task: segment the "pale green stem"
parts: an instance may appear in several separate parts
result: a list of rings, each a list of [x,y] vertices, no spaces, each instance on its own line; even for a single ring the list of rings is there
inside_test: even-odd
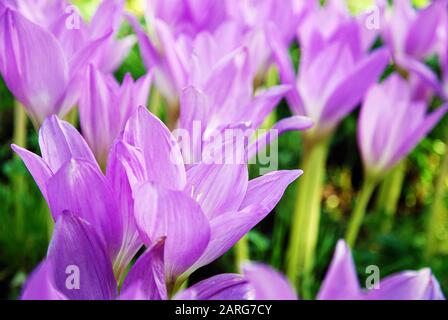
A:
[[[296,205],[292,222],[290,241],[288,249],[287,264],[287,275],[291,283],[295,285],[297,289],[301,289],[302,297],[306,298],[310,298],[310,284],[312,283],[314,262],[315,258],[315,250],[318,238],[321,209],[322,194],[325,171],[325,166],[329,144],[329,139],[327,138],[317,141],[310,141],[304,133],[304,156],[301,168],[304,172],[299,181],[297,192]]]
[[[235,248],[234,247],[236,270],[240,272],[242,264],[250,259],[249,243],[248,236],[249,235],[246,235],[236,243]]]
[[[389,172],[381,183],[379,191],[379,195],[376,202],[376,207],[377,211],[381,213],[381,217],[382,231],[386,233],[392,229],[397,208],[402,189],[406,171],[406,162],[402,161],[394,168]]]
[[[427,224],[426,235],[427,233],[427,238],[425,254],[425,258],[428,259],[432,257],[436,252],[441,241],[446,241],[448,237],[448,217],[446,208],[444,205],[444,198],[446,191],[446,184],[448,177],[448,152],[446,152],[442,161],[441,168],[436,182],[434,198],[430,208]],[[448,135],[445,142],[448,147]]]
[[[355,243],[364,219],[368,204],[376,185],[377,185],[378,180],[370,176],[366,176],[363,182],[362,188],[357,198],[355,207],[349,221],[348,227],[345,238],[349,246],[353,247]]]
[[[17,235],[20,240],[24,233],[24,209],[22,203],[24,197],[25,187],[25,180],[23,175],[18,174],[13,177],[14,199],[15,220],[16,228]],[[13,139],[14,143],[26,149],[26,140],[27,120],[27,116],[25,110],[21,104],[16,100],[14,107],[14,128]]]

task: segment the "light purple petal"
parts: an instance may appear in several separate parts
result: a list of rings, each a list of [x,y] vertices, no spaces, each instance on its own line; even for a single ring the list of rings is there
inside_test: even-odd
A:
[[[56,222],[63,212],[68,211],[89,222],[107,246],[108,252],[112,260],[114,258],[121,245],[122,235],[122,222],[118,215],[119,213],[114,193],[111,189],[102,173],[88,162],[72,159],[63,166],[49,181],[47,187],[50,209]]]
[[[268,266],[258,263],[248,263],[243,266],[244,278],[247,280],[253,292],[255,300],[297,300],[298,298],[294,289],[288,281],[285,276]]]
[[[247,191],[244,199],[239,208],[243,209],[250,206],[258,205],[263,207],[268,212],[272,211],[280,200],[287,187],[300,176],[304,172],[301,170],[283,170],[281,171],[275,171],[249,181]]]
[[[3,60],[1,71],[7,85],[10,90],[24,105],[31,116],[37,124],[42,123],[47,116],[59,113],[60,107],[57,103],[65,94],[68,83],[68,66],[61,47],[53,35],[39,26],[31,22],[15,11],[7,9],[0,18],[1,31],[0,46],[5,51],[1,60]]]
[[[339,240],[331,263],[324,280],[320,288],[318,295],[318,300],[335,300],[356,299],[360,299],[361,291],[352,256],[349,248],[343,240]]]
[[[31,152],[25,149],[13,144],[11,147],[20,157],[25,164],[28,170],[31,174],[43,195],[46,200],[48,201],[46,186],[47,182],[53,175],[53,173],[48,166],[42,159],[42,158]]]
[[[166,237],[165,248],[165,266],[167,282],[172,283],[199,258],[208,244],[210,237],[210,226],[206,217],[197,203],[183,192],[158,188],[150,183],[145,183],[137,192],[135,206],[135,216],[137,224],[141,232],[142,239],[147,245],[151,245],[155,241],[162,237]]]
[[[143,255],[139,257],[135,264],[131,268],[124,281],[121,290],[124,292],[135,289],[135,284],[142,295],[139,300],[167,300],[167,290],[165,282],[164,257],[164,238],[160,242],[155,242],[154,246],[148,249]]]
[[[54,286],[50,267],[48,261],[42,261],[29,276],[26,282],[20,299],[23,300],[62,300],[66,299],[63,294],[57,291]]]
[[[123,140],[129,144],[141,149],[143,153],[146,164],[149,179],[154,182],[166,188],[177,190],[182,190],[186,182],[186,175],[182,156],[177,142],[167,127],[156,117],[143,107],[140,107],[135,115],[130,118],[125,128]]]
[[[381,300],[445,300],[445,298],[438,282],[432,273],[430,269],[423,269],[419,271],[407,271],[387,277],[380,282],[380,289],[372,289],[367,292],[366,296],[368,299]]]
[[[361,100],[368,88],[377,81],[384,70],[389,60],[389,55],[386,49],[381,49],[376,51],[363,61],[357,65],[355,69],[337,86],[334,89],[333,93],[329,98],[324,108],[321,118],[323,122],[331,126],[337,124],[345,115],[353,110]]]
[[[223,213],[238,210],[246,192],[248,181],[248,169],[246,164],[197,164],[187,171],[187,183],[185,191],[193,197],[200,205],[202,209],[209,219],[211,219]]]
[[[221,274],[202,281],[183,291],[176,295],[174,299],[177,300],[249,300],[251,296],[250,288],[247,282],[241,275],[235,274]]]
[[[71,125],[55,116],[51,116],[46,119],[39,131],[39,143],[43,159],[48,165],[51,170],[55,173],[58,169],[72,158],[81,159],[89,162],[96,167],[97,163],[93,154],[84,139],[76,129]]]
[[[88,300],[97,299],[104,300],[115,299],[117,295],[117,287],[110,261],[102,242],[94,230],[88,223],[65,211],[65,213],[61,214],[55,226],[53,237],[48,249],[47,259],[51,266],[51,271],[54,276],[55,287],[69,299],[80,300]]]

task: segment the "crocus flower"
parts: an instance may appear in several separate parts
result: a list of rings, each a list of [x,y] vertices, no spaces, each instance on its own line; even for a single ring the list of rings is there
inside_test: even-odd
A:
[[[42,1],[38,0],[22,1],[16,1],[12,0],[8,6],[18,11],[31,21],[43,27],[52,33],[59,41],[67,57],[69,57],[84,47],[90,42],[103,35],[110,32],[111,35],[100,48],[97,49],[93,58],[95,65],[103,71],[107,73],[115,71],[129,52],[135,41],[135,37],[131,35],[118,40],[115,35],[118,33],[123,17],[124,11],[124,0],[110,0],[102,1],[98,7],[90,23],[85,23],[77,7],[65,0],[54,0]]]
[[[382,29],[382,34],[386,44],[390,49],[393,54],[394,61],[400,68],[417,75],[427,83],[438,95],[443,96],[443,90],[436,76],[429,67],[424,64],[425,60],[437,52],[437,47],[440,42],[440,37],[447,26],[442,23],[446,16],[448,2],[444,0],[432,1],[426,8],[419,10],[414,9],[411,3],[405,0],[398,0],[383,14],[385,22]]]
[[[135,116],[131,117],[123,133],[123,143],[134,147],[135,151],[142,150],[142,156],[136,155],[127,167],[132,168],[140,167],[138,174],[133,174],[135,183],[135,218],[142,240],[148,246],[162,236],[166,236],[165,255],[166,280],[170,291],[179,284],[196,269],[213,261],[227,251],[245,234],[270,212],[278,202],[286,187],[301,174],[301,170],[271,172],[248,182],[247,164],[236,159],[235,163],[201,163],[193,166],[186,170],[180,148],[175,139],[162,122],[143,108],[139,108]],[[233,151],[242,156],[236,147]]]
[[[332,261],[317,295],[317,299],[322,300],[445,300],[444,296],[437,280],[428,268],[418,271],[406,271],[388,276],[381,280],[376,289],[362,289],[359,283],[353,259],[349,247],[341,239],[337,245]],[[233,274],[225,274],[209,278],[178,294],[177,299],[244,299],[267,300],[293,300],[297,299],[296,293],[284,276],[268,266],[256,263],[244,265],[243,275]]]
[[[272,210],[280,199],[286,187],[301,174],[301,170],[272,172],[248,182],[247,166],[242,162],[231,164],[199,164],[186,171],[178,143],[163,123],[141,106],[128,121],[120,138],[114,143],[109,158],[105,177],[102,173],[85,141],[73,127],[53,116],[46,120],[40,130],[39,136],[42,158],[17,146],[12,147],[22,158],[45,197],[56,221],[65,212],[72,212],[92,226],[104,245],[117,279],[121,278],[124,269],[140,247],[142,240],[149,248],[162,237],[166,237],[164,259],[166,282],[170,292],[196,269],[211,262],[223,254]]]
[[[288,55],[288,50],[272,37],[271,43],[278,63],[283,83],[291,85],[292,89],[288,95],[288,99],[291,110],[296,114],[308,116],[314,121],[315,125],[313,129],[318,136],[324,136],[333,131],[339,122],[358,105],[368,88],[377,81],[387,64],[389,59],[386,49],[379,49],[369,54],[364,54],[361,49],[360,37],[350,37],[347,41],[347,36],[355,33],[358,27],[356,22],[351,21],[340,25],[338,31],[327,42],[318,33],[314,33],[307,41],[308,45],[303,48],[297,80],[294,74],[294,67]]]
[[[88,300],[137,299],[154,300],[167,299],[167,293],[164,281],[163,254],[163,238],[145,251],[137,260],[128,273],[122,285],[120,295],[118,293],[118,284],[114,276],[113,268],[104,245],[99,236],[91,225],[70,212],[63,212],[56,222],[53,235],[46,257],[31,275],[24,287],[21,298],[25,300]]]
[[[117,82],[113,76],[102,73],[93,65],[89,65],[84,79],[79,101],[79,105],[80,123],[83,135],[90,147],[99,163],[105,165],[112,145],[119,132],[123,130],[126,123],[130,116],[134,114],[138,107],[142,105],[146,106],[148,98],[152,75],[150,73],[134,82],[130,74],[126,74],[121,87]]]
[[[9,89],[24,106],[36,126],[40,125],[46,117],[52,114],[65,115],[77,101],[80,85],[79,78],[80,72],[99,47],[109,38],[109,33],[104,34],[94,40],[90,41],[80,50],[68,54],[63,48],[62,44],[51,32],[27,19],[18,12],[12,9],[6,8],[0,18],[0,71]]]
[[[146,0],[145,16],[149,24],[152,24],[155,19],[164,21],[170,28],[176,36],[181,34],[184,35],[194,36],[203,31],[213,31],[228,17],[225,8],[225,1],[207,0],[186,1],[176,0],[165,1],[163,0]]]
[[[361,151],[365,169],[369,174],[381,176],[409,153],[419,142],[438,122],[448,109],[447,105],[439,108],[430,114],[427,114],[427,102],[412,100],[411,89],[409,84],[399,76],[394,74],[382,83],[371,88],[367,94],[360,114],[358,126],[358,144]]]

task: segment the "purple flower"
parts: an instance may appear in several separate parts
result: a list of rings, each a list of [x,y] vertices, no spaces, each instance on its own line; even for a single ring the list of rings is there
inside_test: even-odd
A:
[[[444,96],[443,90],[437,77],[428,66],[424,65],[425,60],[438,51],[438,45],[445,42],[441,38],[446,31],[446,24],[444,24],[448,3],[446,0],[442,0],[434,1],[425,8],[421,10],[414,9],[409,1],[404,0],[394,1],[394,6],[383,14],[385,22],[382,29],[382,34],[386,44],[392,53],[396,64],[405,70],[415,74],[425,81],[426,85],[430,87],[440,96]]]
[[[344,241],[340,240],[337,245],[332,261],[317,295],[317,299],[324,300],[439,300],[445,299],[438,282],[429,269],[423,269],[419,271],[406,271],[388,276],[381,280],[377,288],[364,289],[360,286],[352,256],[349,248]],[[256,263],[245,265],[243,275],[233,274],[227,274],[219,275],[203,281],[178,294],[177,299],[225,299],[230,300],[234,299],[249,300],[293,300],[297,299],[296,293],[284,276],[268,266]]]
[[[364,53],[361,46],[360,38],[356,36],[359,26],[357,22],[351,21],[339,25],[337,30],[328,40],[316,32],[307,40],[302,52],[297,79],[294,73],[294,67],[288,55],[288,49],[279,42],[274,34],[271,37],[271,44],[275,53],[283,83],[292,86],[292,90],[288,93],[288,100],[290,107],[294,113],[309,117],[316,123],[313,129],[319,135],[325,135],[333,131],[339,122],[359,104],[368,88],[377,81],[388,62],[389,58],[386,49],[379,49],[369,54]]]
[[[118,293],[118,284],[114,276],[113,267],[103,243],[93,227],[88,223],[70,212],[63,212],[57,220],[51,242],[45,259],[30,276],[23,290],[21,299],[46,300],[86,300],[137,299],[154,300],[167,299],[167,293],[164,281],[163,254],[164,242],[163,238],[158,241],[140,256],[127,274],[122,286],[120,297]]]
[[[398,75],[394,74],[382,83],[371,88],[367,94],[360,114],[358,126],[358,144],[361,151],[365,169],[373,175],[382,175],[408,154],[419,142],[437,123],[448,109],[448,104],[427,115],[427,102],[412,100],[410,85]]]
[[[203,31],[209,31],[213,32],[227,17],[225,6],[225,1],[207,0],[189,0],[185,1],[179,0],[172,0],[168,1],[162,0],[148,0],[146,3],[146,11],[145,15],[149,24],[152,24],[155,19],[164,21],[170,28],[176,36],[181,34],[184,35],[194,36]]]
[[[96,11],[89,24],[85,23],[77,7],[64,0],[51,0],[47,1],[33,0],[28,1],[11,1],[7,6],[16,10],[26,17],[26,18],[50,31],[58,40],[68,58],[86,46],[92,41],[106,34],[111,33],[111,35],[102,46],[96,49],[95,54],[92,60],[98,68],[107,73],[115,71],[129,52],[132,47],[135,43],[135,37],[131,35],[118,40],[114,38],[118,32],[123,19],[124,9],[124,0],[106,0],[101,2]]]
[[[73,107],[77,100],[80,87],[79,76],[82,69],[88,61],[96,53],[97,47],[102,45],[110,34],[106,34],[88,43],[81,49],[69,55],[63,50],[63,46],[53,34],[42,27],[28,20],[15,10],[6,9],[0,18],[0,71],[9,89],[25,107],[36,126],[40,125],[45,118],[52,114],[65,115]]]
[[[86,142],[72,126],[54,116],[46,120],[40,129],[39,136],[42,158],[13,144],[13,149],[21,156],[48,203],[55,221],[65,212],[71,212],[91,225],[103,244],[113,268],[117,280],[121,278],[124,270],[143,243],[150,247],[162,237],[166,237],[164,259],[167,286],[171,290],[196,269],[211,262],[223,254],[272,210],[280,199],[286,187],[301,174],[301,170],[272,172],[248,182],[247,166],[242,161],[235,164],[199,164],[186,171],[178,143],[163,123],[141,106],[128,121],[120,138],[115,141],[110,153],[105,176],[101,172]]]
[[[213,261],[227,251],[245,234],[267,215],[275,206],[280,199],[286,187],[301,174],[301,170],[289,171],[275,171],[248,182],[247,165],[242,161],[237,161],[233,164],[226,163],[216,164],[200,163],[185,170],[180,148],[175,139],[162,122],[143,108],[139,108],[135,116],[130,118],[123,134],[123,143],[134,147],[136,151],[141,151],[141,155],[133,158],[137,163],[140,158],[139,165],[130,161],[128,167],[144,167],[143,175],[135,175],[135,218],[142,240],[148,246],[161,236],[166,236],[165,257],[166,278],[169,287],[181,282],[196,269]]]
[[[148,98],[152,77],[151,73],[134,82],[130,74],[126,74],[121,87],[117,82],[113,76],[101,73],[94,65],[89,65],[85,75],[79,101],[79,107],[80,123],[83,135],[100,164],[105,165],[113,142],[118,135],[124,128],[125,124],[130,116],[134,114],[139,106],[146,106]]]

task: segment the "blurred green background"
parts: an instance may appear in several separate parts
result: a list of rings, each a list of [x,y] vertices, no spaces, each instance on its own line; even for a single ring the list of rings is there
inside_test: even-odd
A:
[[[393,272],[430,266],[448,295],[448,236],[445,235],[446,247],[440,247],[436,255],[429,259],[424,258],[426,217],[434,196],[434,187],[443,157],[447,151],[446,140],[448,124],[446,118],[425,138],[406,160],[407,168],[395,218],[389,229],[383,230],[384,215],[379,208],[380,198],[378,192],[372,199],[364,226],[354,253],[360,279],[363,284],[366,277],[365,268],[372,264],[380,266],[381,278]],[[28,171],[19,159],[14,156],[10,147],[14,136],[14,100],[0,77],[0,299],[14,299],[18,297],[21,287],[29,273],[45,255],[51,232],[48,207]],[[330,260],[337,240],[343,237],[347,221],[362,180],[362,169],[356,139],[357,111],[344,120],[332,140],[327,167],[319,239],[317,251],[316,274],[312,290],[317,291]],[[300,184],[300,179],[290,187],[277,207],[249,236],[252,259],[266,262],[284,272],[284,261],[291,217],[295,203],[296,189]],[[301,160],[301,146],[300,133],[290,131],[279,139],[279,169],[296,169]],[[224,272],[234,272],[233,252],[229,252],[220,259],[195,273],[189,281],[194,282],[209,276]],[[120,80],[127,71],[136,77],[144,74],[145,70],[137,47],[135,47],[116,75]],[[38,153],[37,134],[29,121],[26,132],[27,148]],[[283,101],[274,115],[279,119],[290,115],[287,105]],[[78,1],[87,15],[94,9],[95,1]],[[17,232],[17,209],[23,218],[24,230]],[[253,165],[250,169],[252,177],[258,176],[257,165]],[[292,48],[292,56],[299,57],[298,48]],[[445,191],[444,210],[448,207],[448,198]],[[123,27],[123,34],[130,33],[129,27]]]

